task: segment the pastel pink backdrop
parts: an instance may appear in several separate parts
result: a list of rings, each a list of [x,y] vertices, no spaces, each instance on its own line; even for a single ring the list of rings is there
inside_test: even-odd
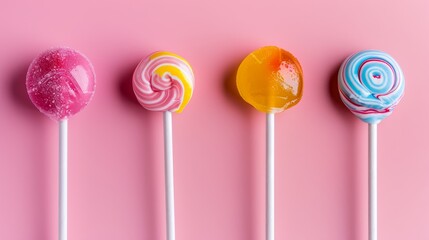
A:
[[[425,0],[299,1],[270,0],[266,1],[234,0],[203,1],[193,0],[181,1],[93,0],[61,1],[3,0],[0,9],[0,134],[0,240],[54,240],[57,236],[57,123],[44,116],[33,107],[26,94],[25,77],[27,66],[38,53],[53,46],[68,46],[80,50],[92,60],[97,74],[97,87],[95,97],[88,107],[69,121],[69,239],[92,240],[158,240],[165,239],[162,114],[146,111],[138,105],[131,89],[131,73],[141,58],[156,50],[173,51],[187,58],[195,70],[196,84],[193,98],[182,114],[173,114],[174,141],[177,240],[264,240],[264,116],[243,102],[237,95],[234,76],[239,63],[250,51],[265,45],[277,45],[290,51],[300,60],[305,73],[304,96],[299,105],[276,116],[276,239],[367,240],[367,126],[354,117],[340,102],[336,88],[336,73],[343,59],[355,51],[372,48],[386,51],[395,57],[402,67],[406,77],[406,94],[394,113],[379,125],[379,240],[429,240],[429,154],[427,141],[429,113],[425,103],[429,86],[427,65],[429,52],[429,2]]]

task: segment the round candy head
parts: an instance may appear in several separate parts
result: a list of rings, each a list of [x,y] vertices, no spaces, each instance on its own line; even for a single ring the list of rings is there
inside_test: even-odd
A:
[[[55,120],[63,120],[77,113],[85,107],[91,99],[95,90],[95,76],[93,68],[89,60],[82,54],[74,50],[67,48],[55,48],[46,51],[33,60],[27,72],[26,83],[27,91],[32,102],[42,113]]]
[[[303,76],[302,69],[297,59],[290,53],[280,48],[272,46],[268,46],[259,49],[253,52],[244,59],[240,65],[237,74],[237,84],[238,90],[243,99],[260,111],[267,113],[274,113],[281,112],[297,104],[300,100],[302,96],[303,82]]]
[[[380,51],[372,50],[367,50],[356,53],[347,58],[343,63],[339,71],[338,76],[339,90],[340,96],[343,102],[350,110],[354,114],[363,121],[369,123],[378,123],[391,114],[394,108],[399,102],[403,95],[405,82],[402,71],[397,62],[388,54]]]
[[[152,111],[162,111],[181,112],[189,101],[193,93],[194,81],[194,76],[191,67],[187,61],[178,55],[168,52],[155,52],[141,61],[135,70],[133,77],[133,89],[139,103],[145,108]]]

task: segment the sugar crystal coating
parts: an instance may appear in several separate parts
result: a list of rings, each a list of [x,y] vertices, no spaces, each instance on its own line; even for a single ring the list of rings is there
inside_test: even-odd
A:
[[[26,81],[27,91],[32,102],[42,113],[55,120],[59,120],[66,119],[82,110],[89,102],[92,98],[95,90],[95,74],[91,63],[84,55],[72,49],[66,48],[55,48],[46,51],[39,55],[31,64],[28,70]]]

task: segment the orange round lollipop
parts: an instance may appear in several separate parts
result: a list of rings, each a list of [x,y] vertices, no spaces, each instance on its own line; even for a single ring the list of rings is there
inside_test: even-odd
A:
[[[302,97],[303,79],[302,69],[297,59],[290,53],[280,48],[271,46],[258,49],[247,56],[242,62],[239,67],[236,80],[239,93],[244,100],[260,111],[266,113],[266,240],[275,240],[274,219],[274,176],[275,172],[274,149],[274,127],[275,123],[274,119],[275,113],[281,112],[297,104]]]
[[[302,96],[303,82],[303,76],[302,69],[297,59],[290,53],[278,47],[272,46],[267,46],[259,49],[253,52],[246,57],[239,66],[236,79],[238,90],[242,98],[258,110],[267,113],[276,113],[281,112],[297,104],[300,100]]]

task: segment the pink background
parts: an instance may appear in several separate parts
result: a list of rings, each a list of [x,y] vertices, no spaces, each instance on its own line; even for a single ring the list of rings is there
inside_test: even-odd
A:
[[[276,116],[276,239],[310,240],[365,240],[367,233],[367,126],[354,117],[341,103],[337,93],[336,74],[343,58],[356,51],[371,48],[387,51],[400,63],[407,78],[405,96],[394,113],[379,125],[379,235],[381,240],[429,240],[429,158],[427,138],[429,131],[429,112],[425,103],[429,86],[427,79],[429,44],[429,4],[428,0],[293,1],[275,0],[259,1],[237,0],[200,1],[196,0],[177,1],[95,0],[58,1],[54,0],[3,0],[0,9],[0,134],[0,240],[54,240],[57,233],[57,123],[40,114],[31,104],[25,90],[25,76],[28,65],[39,52],[54,46],[68,46],[80,50],[91,59],[96,70],[98,84],[94,99],[86,109],[69,121],[69,239],[90,240],[158,240],[165,239],[162,114],[146,111],[138,105],[131,89],[132,71],[143,57],[156,50],[173,51],[188,59],[195,71],[196,85],[193,99],[182,114],[173,114],[174,138],[177,240],[264,240],[264,133],[265,117],[237,97],[234,75],[239,63],[250,51],[265,45],[277,45],[291,51],[301,62],[305,74],[304,97],[299,105]]]

